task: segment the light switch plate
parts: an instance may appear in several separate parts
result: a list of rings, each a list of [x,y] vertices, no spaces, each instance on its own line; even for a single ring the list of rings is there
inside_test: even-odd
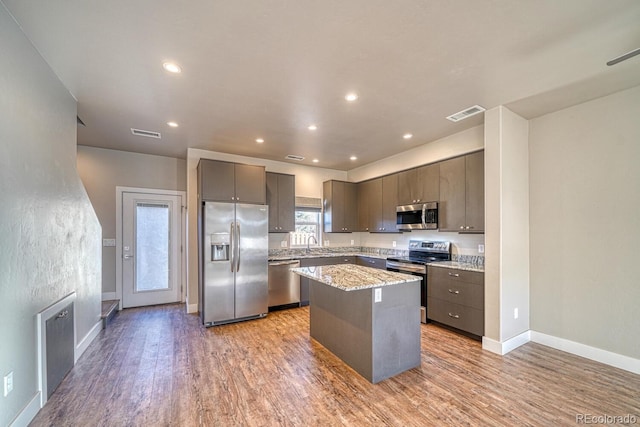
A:
[[[281,241],[281,246],[282,248],[286,248],[288,245],[286,239],[285,241]]]
[[[324,242],[324,246],[328,247],[330,245],[330,241],[329,240],[325,240]]]
[[[115,247],[116,245],[116,239],[110,239],[106,238],[104,239],[103,240],[103,247]]]
[[[350,245],[353,246],[354,244],[354,240],[352,240],[354,239],[350,240]]]
[[[4,377],[4,397],[8,396],[8,395],[13,389],[13,371],[9,373]]]
[[[479,244],[478,247],[478,252],[480,253],[484,253],[485,251],[485,245],[483,244]]]
[[[375,288],[374,291],[374,302],[377,303],[382,301],[382,289],[380,288]]]
[[[394,249],[397,245],[396,241],[392,241],[392,246]]]

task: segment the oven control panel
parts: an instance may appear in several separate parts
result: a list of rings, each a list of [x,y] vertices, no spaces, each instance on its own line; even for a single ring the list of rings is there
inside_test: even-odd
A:
[[[409,245],[409,250],[412,251],[437,252],[450,253],[450,242],[442,241],[428,241],[410,240]]]

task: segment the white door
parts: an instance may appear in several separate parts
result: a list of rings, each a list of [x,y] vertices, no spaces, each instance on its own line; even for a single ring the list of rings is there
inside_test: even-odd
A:
[[[154,194],[130,192],[122,192],[122,304],[123,308],[178,302],[181,298],[181,220],[181,197],[177,195]]]

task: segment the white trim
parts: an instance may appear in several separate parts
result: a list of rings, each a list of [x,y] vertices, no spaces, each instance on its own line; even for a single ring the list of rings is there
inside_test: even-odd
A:
[[[186,223],[187,199],[185,191],[173,190],[152,189],[146,188],[116,186],[116,297],[112,299],[120,300],[118,310],[122,310],[122,211],[122,194],[125,192],[178,196],[181,198],[181,205],[180,214],[181,220],[180,229],[182,234],[181,241],[182,246],[181,259],[181,282],[180,302],[186,301],[186,296],[188,284],[187,279],[187,265],[186,261],[187,249],[187,234]]]
[[[504,355],[525,344],[531,340],[531,331],[528,330],[520,334],[505,341],[501,342],[491,339],[485,336],[482,337],[482,345],[483,349],[500,355]]]
[[[198,304],[187,304],[187,313],[197,313],[198,311]]]
[[[87,349],[89,346],[98,335],[102,329],[102,321],[97,322],[85,336],[77,345],[75,349],[74,356],[74,365]]]
[[[640,374],[640,359],[637,359],[587,345],[535,331],[531,331],[531,341],[592,360],[631,372],[636,374]]]
[[[102,295],[102,301],[113,300],[119,299],[117,297],[117,293],[115,292],[103,292]]]
[[[26,427],[35,417],[41,408],[40,404],[41,398],[41,392],[37,391],[29,402],[18,414],[9,424],[9,427]]]
[[[38,389],[40,392],[40,404],[42,408],[47,400],[47,380],[46,357],[46,321],[57,312],[76,300],[76,293],[73,292],[49,306],[37,314],[37,338],[38,342],[37,349],[38,379]],[[73,328],[74,342],[74,365],[76,358],[75,354],[76,348],[76,327],[75,304],[74,305],[74,324]]]

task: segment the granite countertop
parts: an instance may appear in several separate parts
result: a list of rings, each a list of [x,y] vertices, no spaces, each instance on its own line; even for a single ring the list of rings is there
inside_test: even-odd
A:
[[[428,264],[429,266],[438,267],[468,271],[484,273],[484,264],[479,264],[466,262],[452,261],[440,261],[438,262],[433,262]]]
[[[330,286],[346,291],[350,291],[366,289],[377,287],[395,285],[420,280],[417,276],[394,272],[368,267],[349,264],[294,268],[290,270],[295,273]]]

